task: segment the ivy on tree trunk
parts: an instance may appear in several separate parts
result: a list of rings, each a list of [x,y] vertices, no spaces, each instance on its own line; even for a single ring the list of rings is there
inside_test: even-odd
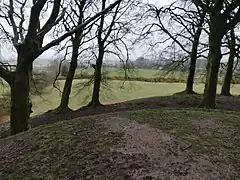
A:
[[[185,93],[189,94],[193,94],[194,93],[193,88],[195,73],[196,65],[197,55],[198,41],[200,40],[196,40],[193,45],[191,55],[190,64],[188,76],[186,86]]]

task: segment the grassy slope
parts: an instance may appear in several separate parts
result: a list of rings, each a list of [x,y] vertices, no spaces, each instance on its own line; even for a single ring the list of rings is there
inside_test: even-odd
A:
[[[26,132],[5,140],[0,141],[0,166],[1,168],[0,179],[5,179],[14,180],[18,179],[27,180],[33,180],[47,179],[51,180],[60,179],[74,179],[78,177],[81,179],[92,179],[94,173],[104,173],[105,169],[104,168],[108,162],[100,162],[101,158],[99,155],[105,156],[107,159],[111,155],[109,151],[109,147],[113,147],[116,142],[120,142],[121,134],[113,133],[109,134],[104,132],[104,127],[96,123],[96,121],[90,118],[78,120],[74,120],[46,126],[30,130]],[[106,179],[111,178],[113,177],[106,177]]]
[[[110,150],[111,147],[119,146],[122,142],[122,134],[105,132],[105,128],[98,123],[101,118],[104,122],[104,115],[102,116],[96,116],[85,118],[76,119],[46,126],[42,126],[37,128],[10,138],[0,141],[0,166],[2,170],[0,174],[0,178],[7,179],[62,179],[60,178],[74,179],[78,178],[85,179],[94,179],[94,174],[96,179],[113,179],[120,173],[124,173],[124,162],[118,162],[120,154],[113,154]],[[149,123],[153,128],[158,128],[182,140],[191,143],[190,151],[196,154],[196,156],[205,154],[208,155],[215,164],[221,161],[234,165],[238,173],[240,172],[240,140],[239,130],[240,131],[239,113],[229,112],[212,112],[181,110],[144,110],[140,111],[126,112],[120,114],[122,117],[137,121],[141,123]],[[135,157],[120,157],[130,159]],[[123,171],[119,172],[117,171],[123,167]],[[233,175],[239,177],[240,174]]]
[[[1,96],[4,94],[9,92],[9,87],[5,82],[1,82],[1,78],[0,80],[0,117],[3,116],[7,115],[9,114],[10,104],[10,96],[5,96],[7,95]]]
[[[183,91],[185,87],[185,84],[179,83],[157,83],[135,82],[125,82],[123,90],[121,87],[123,82],[119,81],[109,81],[102,85],[102,89],[100,97],[102,103],[112,103],[118,101],[123,101],[141,98],[144,98],[158,96],[168,96],[180,91]],[[42,97],[33,97],[33,104],[34,114],[38,114],[54,108],[59,104],[60,100],[60,94],[56,89],[48,88]],[[78,87],[82,87],[82,84],[78,83],[84,81],[75,80],[74,85],[71,96],[70,107],[74,109],[77,109],[82,106],[89,102],[91,93],[92,92],[91,88],[86,88],[79,92],[78,91]],[[233,94],[240,94],[240,85],[233,85],[231,90]],[[201,93],[203,92],[204,84],[196,84],[194,88],[196,92]],[[64,81],[59,81],[60,88],[62,88]],[[220,91],[221,86],[218,86],[218,94]]]
[[[188,142],[191,146],[191,150],[192,150],[197,154],[206,154],[212,157],[217,161],[227,161],[235,167],[238,173],[240,173],[240,133],[239,135],[240,127],[240,113],[230,112],[219,112],[196,110],[198,111],[180,110],[169,110],[165,111],[153,110],[143,110],[139,111],[126,112],[122,115],[143,124],[147,123],[151,126],[162,130],[179,138],[184,141]]]

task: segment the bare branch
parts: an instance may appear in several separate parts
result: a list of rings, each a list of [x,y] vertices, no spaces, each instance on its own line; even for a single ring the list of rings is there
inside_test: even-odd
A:
[[[40,55],[47,50],[52,47],[59,44],[62,41],[73,34],[80,29],[81,29],[85,27],[93,21],[97,19],[103,14],[104,14],[115,7],[115,6],[119,4],[122,0],[117,0],[102,11],[96,14],[90,18],[80,25],[77,26],[77,27],[61,36],[55,40],[54,40],[51,42],[47,44],[43,47],[40,50],[38,54],[38,56]]]
[[[13,16],[14,12],[14,7],[13,0],[9,0],[9,9],[8,14],[11,24],[14,35],[12,40],[14,45],[17,45],[18,43],[19,38],[17,26]]]

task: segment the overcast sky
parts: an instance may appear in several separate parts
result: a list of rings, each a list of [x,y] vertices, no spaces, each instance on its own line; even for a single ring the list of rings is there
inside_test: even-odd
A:
[[[134,60],[140,56],[144,55],[145,54],[144,51],[148,47],[146,47],[147,45],[142,44],[136,48],[136,50],[131,52],[131,59]],[[156,4],[156,5],[158,4],[160,6],[164,6],[169,4],[175,1],[173,0],[142,0],[144,1],[152,4]],[[51,50],[49,50],[43,54],[40,58],[42,57],[44,59],[49,59],[51,56],[51,59],[55,59],[53,58],[56,57],[55,51],[50,49]]]
[[[16,55],[10,48],[5,45],[0,43],[0,47],[1,51],[0,50],[1,56],[5,59],[16,59]],[[47,59],[51,60],[52,59],[56,59],[56,53],[55,51],[50,49],[40,56],[38,59]],[[136,51],[132,52],[132,59],[135,59],[143,54],[143,50],[147,48],[143,44],[139,46]],[[159,6],[163,6],[171,3],[174,0],[143,0],[150,3],[158,4]],[[45,41],[46,42],[50,40],[49,38],[46,38]],[[1,48],[4,46],[6,48]],[[39,62],[37,61],[36,61],[37,63]]]

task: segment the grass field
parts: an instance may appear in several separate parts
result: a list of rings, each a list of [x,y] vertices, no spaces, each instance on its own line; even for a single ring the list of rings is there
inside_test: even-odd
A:
[[[185,89],[185,83],[156,83],[136,81],[128,82],[130,81],[125,82],[123,89],[122,87],[122,81],[109,80],[102,84],[101,92],[100,97],[102,103],[106,104],[121,101],[158,96],[168,96],[181,91]],[[54,108],[59,104],[60,100],[60,93],[55,89],[47,88],[46,93],[44,93],[42,97],[33,97],[33,104],[34,114],[38,114]],[[87,104],[90,100],[91,93],[92,91],[91,86],[82,90],[84,80],[76,80],[75,79],[71,96],[70,107],[74,109],[77,109],[82,106]],[[129,77],[140,77],[149,78],[162,77],[169,78],[182,79],[186,80],[187,73],[178,71],[173,74],[166,75],[166,73],[160,70],[152,69],[131,69],[127,72]],[[103,72],[104,76],[111,77],[124,77],[125,73],[122,68],[114,68],[104,67]],[[195,85],[194,90],[198,93],[202,93],[204,88],[204,84],[198,82],[203,82],[203,78],[198,72],[195,79]],[[77,69],[76,76],[80,74],[91,75],[93,74],[93,68],[88,68],[86,69]],[[234,95],[240,94],[240,85],[234,83],[231,90]],[[63,86],[64,80],[59,80],[59,86],[61,90]],[[222,86],[218,85],[218,92],[219,94]],[[81,89],[79,93],[79,89]]]
[[[125,101],[134,99],[151,97],[158,96],[167,96],[172,95],[177,92],[183,91],[186,85],[182,83],[159,83],[137,82],[127,82],[126,81],[122,89],[122,81],[108,81],[103,83],[100,96],[101,101],[103,104],[107,104],[121,101]],[[60,94],[58,90],[49,87],[41,97],[37,96],[33,97],[33,106],[34,114],[38,114],[54,108],[59,104],[60,100]],[[84,81],[79,80],[75,80],[71,96],[70,107],[74,109],[77,109],[86,104],[90,101],[90,98],[92,90],[90,87],[83,89],[79,92],[79,86],[81,90]],[[240,95],[240,85],[233,85],[231,90],[232,94],[236,95]],[[194,90],[198,93],[203,93],[204,84],[195,84]],[[59,83],[59,87],[62,89],[64,81],[62,79]],[[218,94],[220,91],[222,86],[218,85]]]
[[[126,70],[126,72],[121,68],[119,68],[103,67],[102,71],[103,73],[103,77],[106,77],[112,80],[123,80],[125,76],[126,77],[133,81],[138,80],[136,81],[157,82],[177,82],[175,83],[181,82],[183,83],[187,81],[188,71],[184,70],[183,71],[179,70],[167,71],[169,70],[148,69],[131,68]],[[78,79],[84,78],[88,78],[94,74],[94,69],[92,68],[78,68],[76,71],[75,78]],[[205,81],[205,72],[201,71],[202,70],[197,70],[195,73],[195,77],[194,79],[195,83],[204,83]],[[223,71],[219,74],[218,83],[221,84],[223,83],[224,75]],[[239,83],[240,85],[240,81],[239,78],[235,77],[233,83],[237,84]]]
[[[137,77],[141,76],[140,77],[150,78],[154,77],[159,76],[160,73],[161,75],[161,71],[154,69],[130,69],[126,71],[129,76]],[[104,67],[103,70],[102,70],[105,75],[111,77],[117,76],[124,77],[125,73],[125,71],[121,68],[116,68]],[[76,75],[80,74],[85,73],[90,75],[94,73],[94,69],[92,68],[80,69],[80,68],[76,70]]]
[[[170,82],[181,82],[186,81],[188,73],[189,72],[176,70],[168,73],[169,72],[161,70],[155,69],[135,69],[137,68],[128,69],[125,71],[121,68],[117,68],[103,67],[102,71],[103,75],[103,77],[107,77],[112,79],[113,80],[119,80],[119,78],[123,78],[127,76],[128,78],[133,79],[138,79],[138,81],[144,81],[151,82],[152,79],[165,79],[165,81],[159,80],[156,81],[158,82],[165,82],[170,79]],[[94,71],[93,68],[87,68],[85,69],[77,68],[75,78],[81,78],[81,75],[87,77],[93,75]],[[195,78],[195,82],[204,82],[204,77],[201,73],[197,72],[196,73]]]
[[[185,83],[156,83],[136,81],[128,82],[128,81],[124,83],[124,87],[122,81],[109,80],[102,83],[100,99],[103,104],[107,104],[122,101],[130,100],[134,99],[151,97],[156,96],[168,96],[178,92],[183,91],[185,87]],[[32,96],[33,102],[33,115],[37,114],[42,113],[51,109],[56,108],[60,101],[61,93],[57,90],[51,87],[47,87],[42,96]],[[87,104],[90,100],[91,93],[92,91],[91,87],[83,88],[85,80],[79,80],[75,79],[74,82],[73,88],[71,96],[70,107],[74,109],[77,109],[82,106]],[[166,75],[162,71],[158,70],[150,69],[134,69],[128,71],[128,75],[132,77],[137,77],[152,78]],[[104,76],[113,77],[124,77],[124,73],[123,69],[119,68],[103,68],[103,72]],[[186,79],[187,74],[183,72],[178,72],[176,73],[165,76],[171,78]],[[77,69],[76,76],[82,73],[90,75],[93,74],[93,68],[89,68],[85,69]],[[234,83],[231,90],[233,95],[240,95],[240,85]],[[202,93],[204,86],[202,83],[196,83],[194,89],[198,93]],[[9,91],[8,86],[4,86],[0,85],[0,94],[4,93]],[[59,80],[58,82],[60,90],[63,88],[64,80]],[[197,76],[195,81],[199,82],[200,76]],[[218,94],[221,88],[218,84]]]

